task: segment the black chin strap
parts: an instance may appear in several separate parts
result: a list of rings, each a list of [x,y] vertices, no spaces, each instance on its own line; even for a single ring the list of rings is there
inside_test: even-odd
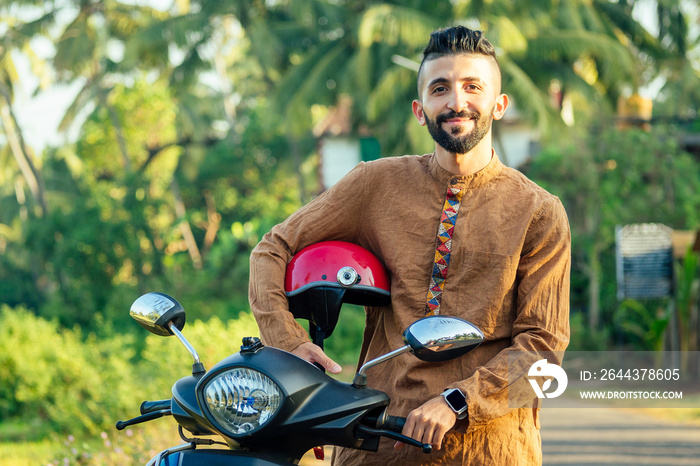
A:
[[[324,343],[323,343],[326,338],[326,330],[314,325],[311,322],[309,326],[309,331],[312,342],[318,346],[322,349],[324,348]]]
[[[326,337],[326,331],[310,323],[309,333],[313,343],[323,349],[323,342]],[[326,369],[319,363],[315,361],[314,365],[319,368],[322,372],[326,373]]]

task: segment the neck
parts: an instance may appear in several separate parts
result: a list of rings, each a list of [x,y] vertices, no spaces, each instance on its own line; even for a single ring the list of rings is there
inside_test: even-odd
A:
[[[490,143],[483,144],[488,138],[484,138],[479,144],[473,148],[470,152],[462,154],[457,154],[449,152],[440,146],[436,144],[436,156],[438,164],[444,169],[455,175],[464,176],[473,175],[487,166],[491,160],[493,153]]]

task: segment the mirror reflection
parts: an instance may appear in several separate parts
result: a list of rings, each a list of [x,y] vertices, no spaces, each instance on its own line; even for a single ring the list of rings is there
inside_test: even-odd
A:
[[[483,340],[484,336],[482,332],[472,324],[464,320],[452,317],[442,316],[432,316],[420,320],[416,322],[409,327],[408,332],[421,346],[434,352],[444,351],[450,349],[455,349],[478,344]]]
[[[132,305],[130,310],[130,314],[134,319],[154,323],[166,312],[174,307],[175,303],[162,294],[151,293],[147,293],[136,300]]]

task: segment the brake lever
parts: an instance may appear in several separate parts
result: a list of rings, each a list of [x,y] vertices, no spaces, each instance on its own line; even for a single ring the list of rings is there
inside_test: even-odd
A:
[[[134,418],[126,421],[118,421],[116,424],[116,430],[122,430],[129,426],[153,420],[162,417],[166,415],[171,415],[172,413],[170,409],[165,409],[153,412],[140,416]]]
[[[359,424],[358,423],[357,428],[360,432],[376,436],[384,436],[404,443],[416,447],[421,448],[423,452],[427,454],[432,452],[432,445],[428,444],[424,444],[414,439],[392,431],[372,428]]]

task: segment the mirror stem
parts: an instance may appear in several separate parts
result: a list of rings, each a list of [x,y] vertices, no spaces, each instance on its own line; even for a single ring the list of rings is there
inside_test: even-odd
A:
[[[411,350],[411,346],[407,345],[403,347],[388,353],[384,355],[369,361],[362,365],[359,371],[356,375],[353,381],[353,385],[357,388],[363,388],[367,386],[367,379],[366,372],[369,368],[374,366],[387,360],[395,357]]]
[[[201,361],[197,352],[188,341],[184,336],[177,328],[171,320],[168,324],[170,330],[179,340],[185,347],[192,356],[194,360],[195,365],[201,365]]]

